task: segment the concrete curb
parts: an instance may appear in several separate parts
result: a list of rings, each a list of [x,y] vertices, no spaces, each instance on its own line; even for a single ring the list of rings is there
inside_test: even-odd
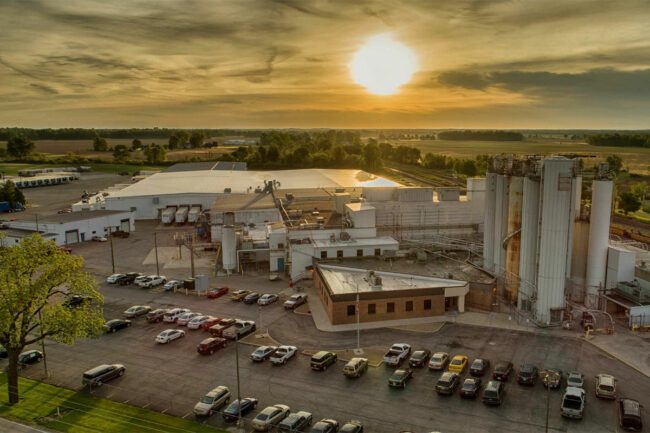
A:
[[[617,355],[609,351],[601,346],[590,340],[583,340],[592,345],[603,352],[633,369],[639,373],[649,378],[650,378],[650,375],[633,365],[623,359]]]

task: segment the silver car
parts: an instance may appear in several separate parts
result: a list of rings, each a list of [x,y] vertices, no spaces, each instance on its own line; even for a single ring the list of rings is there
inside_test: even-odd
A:
[[[210,391],[203,397],[200,400],[195,406],[193,410],[194,414],[198,416],[210,416],[219,408],[230,401],[231,393],[226,386],[218,386]]]
[[[289,406],[279,404],[267,407],[263,410],[253,419],[252,424],[253,428],[258,431],[265,431],[285,418],[290,412]]]

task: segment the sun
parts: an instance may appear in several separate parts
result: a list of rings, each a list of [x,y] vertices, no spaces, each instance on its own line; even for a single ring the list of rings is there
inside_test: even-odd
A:
[[[413,74],[417,69],[417,64],[415,56],[409,48],[400,43],[393,40],[390,34],[382,34],[370,38],[367,42],[355,55],[350,65],[352,76],[355,82],[367,88],[369,92],[379,95],[388,95],[396,93],[400,86],[408,82]]]

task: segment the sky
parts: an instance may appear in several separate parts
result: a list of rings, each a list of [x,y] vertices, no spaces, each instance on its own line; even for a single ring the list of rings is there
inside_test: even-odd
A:
[[[0,126],[121,128],[128,127],[215,128],[525,128],[644,129],[650,127],[650,3],[646,0],[605,1],[581,0],[432,0],[422,1],[364,0],[205,0],[0,0]],[[349,66],[356,52],[371,38],[384,33],[413,51],[419,70],[393,95],[374,95],[353,81]]]

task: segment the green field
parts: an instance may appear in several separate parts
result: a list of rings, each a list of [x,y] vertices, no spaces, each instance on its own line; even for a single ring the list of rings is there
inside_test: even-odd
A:
[[[167,166],[142,165],[110,163],[102,164],[91,163],[82,165],[86,166],[90,166],[94,172],[115,173],[117,174],[127,172],[130,174],[142,170],[161,170]],[[46,168],[55,167],[78,166],[78,164],[42,164],[20,163],[8,163],[0,162],[0,173],[7,176],[17,176],[19,170]]]
[[[23,378],[19,378],[19,385],[21,400],[18,404],[9,407],[7,392],[7,375],[0,373],[0,416],[29,424],[38,425],[62,432],[77,433],[99,432],[110,433],[149,433],[153,432],[168,433],[186,432],[191,433],[227,433],[224,431],[183,419],[103,399]],[[61,414],[57,416],[57,406]]]

